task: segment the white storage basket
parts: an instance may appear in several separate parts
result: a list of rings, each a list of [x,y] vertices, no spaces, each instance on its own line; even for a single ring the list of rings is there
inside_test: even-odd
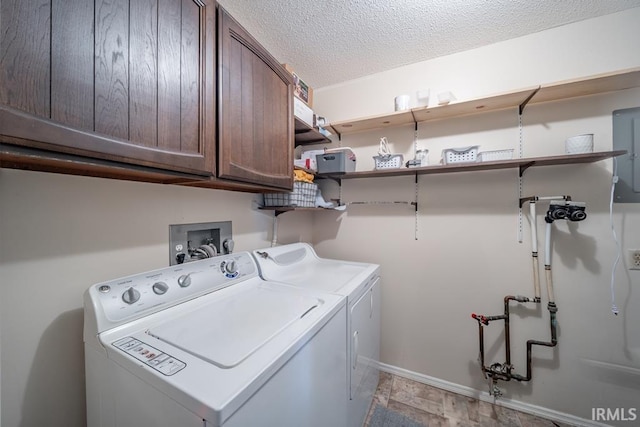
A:
[[[579,135],[568,138],[565,142],[565,150],[566,154],[573,154],[588,153],[593,152],[594,146],[594,134],[584,134],[583,135]]]
[[[284,193],[264,193],[263,195],[265,207],[315,207],[317,189],[317,185],[318,184],[298,181],[294,181],[294,189],[292,192]]]
[[[477,158],[479,146],[472,146],[468,147],[443,149],[442,153],[443,164],[461,163],[468,162],[475,162]]]
[[[403,155],[399,154],[392,154],[390,150],[388,141],[386,137],[383,137],[380,139],[378,155],[373,157],[374,163],[374,169],[387,169],[398,168],[402,167],[403,163]]]
[[[513,158],[514,149],[504,149],[502,150],[487,151],[478,153],[478,161],[481,162],[495,161],[504,160],[509,160]]]
[[[402,167],[403,161],[403,155],[399,154],[389,154],[383,155],[373,156],[374,161],[376,170],[381,169],[385,169],[398,168]]]

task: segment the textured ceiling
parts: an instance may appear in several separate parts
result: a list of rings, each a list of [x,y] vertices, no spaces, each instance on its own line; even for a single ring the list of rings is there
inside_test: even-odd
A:
[[[307,83],[316,88],[334,84],[408,64],[426,60],[537,32],[554,27],[635,7],[640,7],[640,0],[316,0],[218,0],[255,38],[281,62],[290,64]]]

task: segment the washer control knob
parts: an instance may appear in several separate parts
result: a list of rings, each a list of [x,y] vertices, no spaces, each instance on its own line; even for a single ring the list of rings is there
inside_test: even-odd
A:
[[[179,286],[184,288],[187,287],[191,284],[191,281],[190,274],[185,274],[187,275],[182,275],[177,279]]]
[[[122,300],[126,303],[130,305],[136,302],[140,299],[140,295],[139,291],[138,291],[132,287],[129,287],[122,295]]]
[[[237,272],[237,268],[236,261],[234,260],[229,260],[225,265],[225,272],[230,275],[235,275]]]
[[[164,282],[159,281],[161,282],[157,282],[152,285],[153,292],[158,295],[162,295],[166,293],[168,290],[168,285]]]

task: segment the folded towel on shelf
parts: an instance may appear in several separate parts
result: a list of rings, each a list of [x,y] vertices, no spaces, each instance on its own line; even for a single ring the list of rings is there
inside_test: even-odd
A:
[[[295,169],[294,172],[294,181],[313,183],[314,177],[312,174],[308,173],[303,170]]]

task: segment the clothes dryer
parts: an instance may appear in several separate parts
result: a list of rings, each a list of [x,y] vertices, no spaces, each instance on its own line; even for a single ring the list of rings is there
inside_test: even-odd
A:
[[[347,377],[348,415],[347,423],[351,427],[359,427],[363,425],[379,381],[380,320],[381,283],[379,265],[341,260],[321,258],[308,243],[296,243],[258,250],[252,252],[258,264],[262,278],[290,284],[300,289],[321,291],[343,296],[347,298],[347,318],[344,326],[348,339]]]

